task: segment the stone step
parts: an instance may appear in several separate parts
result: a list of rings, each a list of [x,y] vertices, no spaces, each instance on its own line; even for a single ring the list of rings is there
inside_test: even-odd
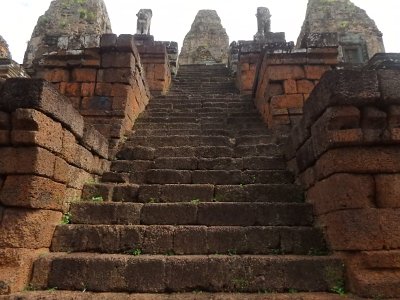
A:
[[[233,113],[221,112],[152,112],[146,111],[140,115],[140,119],[145,118],[200,118],[198,119],[205,118],[224,118],[247,117],[255,118],[259,117],[259,112],[237,112]]]
[[[115,172],[123,172],[146,171],[150,169],[188,170],[243,170],[286,170],[286,163],[283,158],[269,157],[256,157],[234,158],[230,157],[210,158],[198,158],[193,156],[191,157],[181,157],[177,158],[165,157],[160,157],[154,160],[118,160],[112,162],[110,171]]]
[[[106,254],[78,253],[52,253],[38,259],[34,265],[33,282],[45,289],[56,287],[61,290],[104,292],[183,292],[199,290],[214,292],[233,292],[286,291],[290,290],[303,291],[329,291],[343,280],[343,270],[341,261],[334,257],[292,256],[213,255],[187,256],[165,256]]]
[[[311,227],[265,227],[255,226],[245,227],[215,226],[211,227],[201,226],[149,226],[141,225],[137,226],[109,225],[59,225],[56,229],[52,242],[51,252],[70,252],[125,253],[136,251],[141,254],[147,254],[202,255],[223,254],[240,255],[244,254],[263,255],[274,254],[319,255],[327,253],[322,231]]]
[[[188,146],[206,146],[210,145],[215,146],[228,146],[226,147],[234,146],[235,141],[225,136],[149,136],[139,136],[135,135],[129,138],[125,144],[127,147],[141,145],[141,146],[158,147],[164,147],[169,146],[173,147]]]
[[[130,171],[129,174],[129,182],[136,184],[210,184],[218,185],[253,184],[286,184],[293,183],[293,174],[287,171],[281,170],[247,170],[243,171],[239,170],[187,170],[165,169],[149,169],[145,171]],[[117,173],[127,173],[129,172],[114,172]]]
[[[192,136],[196,135],[213,136],[226,136],[230,137],[249,136],[253,136],[270,135],[270,131],[266,130],[230,130],[226,129],[206,129],[202,130],[198,129],[188,129],[190,130],[184,129],[137,129],[133,130],[129,136],[139,135],[140,136]]]
[[[200,146],[194,147],[190,146],[174,147],[157,147],[159,148],[140,146],[131,146],[125,145],[123,149],[117,153],[117,158],[123,160],[130,160],[134,159],[141,160],[151,160],[162,157],[186,157],[209,158],[231,157],[240,158],[253,156],[260,157],[279,157],[283,155],[282,149],[277,144],[260,144],[262,145],[242,146],[238,146],[234,148],[223,146]]]
[[[133,128],[134,130],[139,129],[180,129],[191,130],[196,129],[200,130],[201,128],[201,124],[197,123],[146,123],[137,123],[139,122],[135,123]]]
[[[72,203],[70,211],[72,224],[109,225],[193,225],[216,226],[311,226],[313,222],[312,208],[311,204],[301,203],[245,203],[223,202],[202,203],[195,201],[188,203],[150,203],[144,204],[84,201],[82,202]]]
[[[82,199],[90,201],[90,200],[99,199],[103,201],[150,203],[168,203],[191,202],[238,202],[295,203],[300,203],[304,202],[303,192],[301,188],[293,184],[259,184],[237,185],[188,184],[167,184],[159,185],[155,184],[145,185],[147,184],[140,185],[121,183],[116,183],[104,182],[102,183],[86,184],[83,190]],[[129,182],[129,174],[126,174],[128,179]]]
[[[255,300],[337,300],[343,300],[343,296],[337,295],[331,293],[307,292],[306,293],[292,292],[296,290],[291,289],[289,293],[208,293],[200,291],[194,291],[191,293],[178,293],[158,294],[142,293],[138,294],[122,293],[100,293],[64,291],[51,290],[51,292],[47,291],[25,291],[21,293],[17,293],[6,296],[0,296],[0,299],[5,300],[91,300],[175,300],[185,300],[189,299],[198,300]],[[360,300],[360,298],[346,294],[346,299],[351,300]]]

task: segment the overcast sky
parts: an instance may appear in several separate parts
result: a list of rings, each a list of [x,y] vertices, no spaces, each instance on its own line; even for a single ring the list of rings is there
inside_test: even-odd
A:
[[[148,0],[144,1],[126,0],[105,0],[112,24],[113,32],[118,34],[125,33],[134,34],[136,29],[136,14],[140,8],[149,8],[153,10],[153,15],[151,31],[156,40],[166,40],[177,41],[181,47],[184,36],[188,32],[196,14],[199,9],[216,9],[231,40],[251,40],[257,29],[255,13],[258,6],[264,6],[270,9],[272,16],[272,32],[286,32],[287,41],[296,41],[305,16],[307,0],[199,0]],[[43,14],[49,7],[51,0],[2,0],[2,9],[3,13],[0,19],[0,33],[7,41],[14,59],[21,64],[26,48],[26,43],[29,39],[39,16]],[[400,52],[400,28],[399,24],[400,0],[353,0],[353,3],[366,10],[369,16],[373,18],[384,35],[384,40],[387,52]]]

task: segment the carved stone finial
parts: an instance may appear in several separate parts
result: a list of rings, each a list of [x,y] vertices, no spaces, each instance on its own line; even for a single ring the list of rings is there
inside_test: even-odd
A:
[[[150,30],[152,15],[152,10],[150,9],[140,9],[137,15],[136,16],[138,17],[137,24],[137,34],[151,35],[150,34]]]
[[[269,32],[271,32],[271,15],[269,9],[265,7],[258,7],[256,16],[257,16],[258,31],[254,37],[255,40],[264,40]]]

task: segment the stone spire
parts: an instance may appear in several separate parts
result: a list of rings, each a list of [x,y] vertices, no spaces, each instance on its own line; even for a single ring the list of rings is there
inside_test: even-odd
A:
[[[5,41],[1,35],[0,36],[0,59],[3,58],[12,59],[11,54],[9,50],[7,42]]]
[[[367,14],[364,10],[356,6],[349,0],[309,0],[305,20],[303,24],[301,32],[297,42],[297,48],[306,47],[305,42],[308,36],[313,33],[338,33],[339,43],[343,50],[342,54],[345,61],[346,50],[352,47],[355,60],[357,55],[364,56],[364,61],[371,57],[378,52],[384,52],[384,47],[382,38],[382,34],[377,27],[375,23]],[[359,50],[354,50],[359,46]]]
[[[66,36],[95,35],[99,35],[112,32],[109,18],[105,4],[103,0],[53,0],[48,10],[40,17],[34,30],[25,55],[24,61],[24,65],[30,65],[35,57],[41,55],[39,49],[43,49],[50,40],[51,43],[51,38],[66,35]]]
[[[200,10],[196,16],[191,28],[184,40],[179,60],[179,65],[192,64],[211,64],[220,63],[227,64],[228,58],[229,38],[221,23],[219,16],[215,10]]]

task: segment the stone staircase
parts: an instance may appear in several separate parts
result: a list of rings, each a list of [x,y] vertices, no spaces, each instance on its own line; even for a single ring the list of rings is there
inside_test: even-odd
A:
[[[104,174],[101,183],[87,183],[84,192],[84,201],[72,204],[67,220],[71,224],[59,225],[54,236],[51,253],[39,259],[35,264],[32,285],[38,288],[75,291],[127,293],[177,293],[201,291],[214,293],[327,292],[341,288],[343,281],[342,262],[338,259],[328,255],[321,230],[313,226],[312,206],[304,203],[302,190],[293,183],[293,175],[287,171],[282,149],[285,137],[266,128],[250,98],[236,93],[232,79],[224,65],[207,66],[182,66],[168,95],[154,98],[136,123],[131,134],[113,162],[109,173]],[[311,294],[300,299],[335,299],[335,295]],[[237,298],[220,298],[225,299],[245,299],[238,294]]]

